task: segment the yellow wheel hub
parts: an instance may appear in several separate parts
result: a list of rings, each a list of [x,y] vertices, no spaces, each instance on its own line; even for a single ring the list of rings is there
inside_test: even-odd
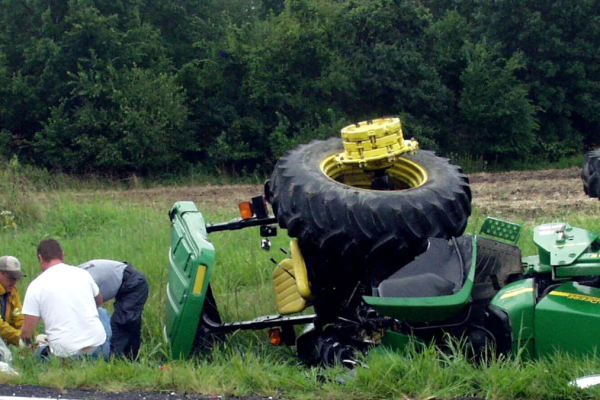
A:
[[[414,139],[408,140],[404,140],[400,119],[398,118],[382,118],[378,119],[365,121],[345,127],[341,130],[341,134],[345,151],[336,156],[336,160],[341,164],[352,164],[357,166],[362,169],[381,169],[391,166],[398,157],[404,153],[412,152],[418,148],[418,144]]]
[[[334,180],[349,186],[364,189],[370,189],[374,171],[364,170],[349,164],[339,164],[336,159],[337,156],[333,155],[324,159],[321,163],[321,169],[325,175]],[[403,157],[398,157],[395,161],[386,171],[392,181],[395,190],[404,190],[418,187],[422,185],[427,181],[428,175],[425,169],[419,164]]]
[[[345,127],[341,131],[345,152],[326,157],[321,163],[321,170],[330,178],[346,185],[359,188],[370,189],[372,180],[377,171],[384,170],[391,180],[394,190],[401,190],[419,187],[427,181],[428,177],[427,171],[420,164],[401,156],[406,153],[414,153],[418,148],[418,143],[413,139],[405,141],[402,132],[400,118],[382,118],[374,120],[362,122]]]

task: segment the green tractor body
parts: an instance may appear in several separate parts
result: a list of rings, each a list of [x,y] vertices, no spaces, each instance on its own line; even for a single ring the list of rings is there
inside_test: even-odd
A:
[[[208,225],[194,203],[190,201],[182,201],[176,203],[169,212],[171,223],[171,237],[169,255],[166,314],[164,329],[164,336],[174,358],[184,358],[198,352],[199,347],[204,347],[205,342],[213,340],[216,336],[240,330],[257,330],[275,327],[282,329],[285,334],[293,330],[294,325],[308,324],[314,321],[316,315],[275,315],[261,316],[249,321],[221,322],[210,288],[210,282],[215,260],[215,249],[208,237],[209,233],[227,230],[237,230],[261,225],[261,231],[265,237],[273,235],[270,225],[275,221],[264,214],[264,218],[238,219],[220,224]]]
[[[596,353],[598,346],[598,337],[594,334],[600,331],[600,316],[598,312],[600,300],[600,289],[573,282],[567,282],[550,291],[547,296],[540,300],[535,310],[535,321],[536,330],[534,339],[537,356],[554,354],[558,350],[579,355]]]
[[[600,304],[600,289],[570,281],[552,287],[544,296],[540,298],[534,283],[534,279],[526,279],[509,285],[502,290],[493,300],[491,304],[506,313],[510,321],[512,337],[512,351],[516,353],[520,351],[525,358],[534,358],[542,356],[550,356],[560,351],[578,355],[589,354],[594,354],[598,346],[598,338],[594,334],[600,327],[600,315],[598,308]]]
[[[524,258],[527,270],[537,274],[546,273],[551,273],[554,279],[568,279],[578,276],[600,276],[600,255],[598,251],[598,234],[578,228],[572,227],[565,223],[552,223],[538,226],[534,230],[534,242],[538,249],[538,255]]]
[[[479,235],[468,235],[459,239],[458,246],[465,249],[453,267],[447,262],[441,266],[444,271],[462,265],[465,275],[458,288],[449,294],[425,296],[384,295],[383,289],[362,295],[362,301],[371,309],[371,324],[378,324],[379,338],[370,342],[397,349],[404,349],[412,336],[425,341],[436,339],[437,334],[428,330],[430,326],[454,329],[455,325],[464,324],[455,334],[469,337],[474,331],[467,326],[479,324],[495,336],[493,342],[504,353],[520,353],[523,358],[535,358],[561,351],[577,354],[594,354],[598,342],[594,332],[600,332],[600,285],[598,279],[600,264],[600,243],[598,234],[561,223],[540,225],[534,229],[534,241],[539,254],[521,258],[519,248],[505,241],[517,241],[521,229],[513,224],[488,218]],[[274,221],[268,217],[240,220],[208,226],[193,202],[177,202],[171,210],[171,241],[165,328],[164,332],[174,357],[187,357],[192,353],[203,322],[202,316],[215,258],[215,250],[208,237],[210,232],[268,225]],[[260,316],[253,320],[219,323],[207,321],[212,332],[226,333],[241,329],[262,329],[275,327],[289,331],[296,325],[313,325],[319,321],[315,314],[294,316],[282,315]],[[318,338],[327,332],[321,327],[310,339],[298,338],[302,351],[310,353],[310,348],[321,345]],[[415,272],[410,272],[401,279],[414,279],[424,292],[432,290],[418,280],[423,274],[422,265],[416,264]],[[336,341],[331,346],[339,346],[343,331],[335,331]],[[426,262],[428,255],[424,254],[414,261]],[[400,270],[410,271],[411,263]],[[473,319],[476,314],[483,315],[479,320]],[[288,344],[297,344],[294,337]]]
[[[208,241],[205,223],[201,213],[197,209],[193,202],[178,202],[172,209],[170,213],[171,221],[171,243],[169,255],[169,268],[167,290],[166,315],[164,334],[170,344],[171,350],[174,357],[179,358],[185,357],[190,354],[198,325],[203,308],[215,258],[215,250],[212,244]]]
[[[551,355],[559,351],[577,354],[593,354],[598,344],[597,337],[590,333],[599,332],[600,324],[600,291],[596,277],[599,276],[600,259],[598,234],[574,227],[564,223],[552,223],[534,227],[534,242],[538,250],[538,255],[523,257],[524,275],[530,277],[506,286],[491,300],[491,305],[503,310],[509,317],[512,334],[512,351],[526,350],[523,354],[532,357]]]
[[[506,325],[510,327],[510,343],[505,347],[515,354],[522,350],[524,357],[531,358],[535,356],[534,328],[536,299],[536,293],[535,280],[531,278],[520,280],[508,285],[504,288],[495,296],[491,302],[492,306],[497,307],[505,317]]]
[[[505,333],[505,343],[501,343],[503,334],[496,338],[496,345],[514,354],[519,353],[525,359],[552,355],[559,351],[579,355],[596,353],[599,339],[593,333],[600,331],[600,283],[597,278],[600,259],[598,234],[562,223],[552,223],[534,227],[534,242],[540,254],[522,258],[523,271],[518,280],[507,284],[492,297],[486,311],[497,315],[495,329],[503,325]],[[395,298],[390,299],[365,297],[365,301],[385,315],[420,322],[438,322],[454,314],[446,305],[457,295],[432,298],[411,299]],[[514,225],[488,219],[482,230],[493,221],[503,226],[504,232],[486,232],[503,240],[517,240],[519,235],[514,235]],[[399,349],[405,346],[407,336],[392,332],[384,343]],[[473,262],[477,264],[476,246],[475,245]],[[471,282],[467,281],[463,288],[472,288]],[[455,303],[455,310],[461,308],[459,304]],[[469,302],[474,292],[469,291]],[[412,307],[404,311],[409,303]]]
[[[533,229],[537,254],[523,258],[517,244],[521,230],[518,225],[488,217],[477,235],[463,235],[471,209],[471,193],[467,178],[458,167],[428,151],[420,150],[416,142],[403,140],[399,119],[383,119],[358,123],[343,131],[342,139],[317,140],[290,151],[279,160],[263,194],[240,206],[241,217],[225,223],[207,224],[193,202],[177,202],[170,211],[171,235],[164,335],[175,358],[187,357],[210,348],[214,342],[237,330],[269,330],[270,343],[295,346],[299,357],[310,363],[355,365],[356,354],[381,345],[403,350],[413,340],[445,346],[449,337],[463,341],[472,356],[483,356],[492,351],[535,359],[560,351],[575,354],[597,354],[597,334],[600,330],[600,235],[562,223],[543,224]],[[269,237],[277,235],[277,228],[285,229],[291,239],[287,257],[276,265],[272,276],[277,314],[258,316],[251,320],[222,322],[210,283],[216,256],[210,233],[259,227],[263,251],[271,249]],[[600,153],[587,156],[582,176],[587,195],[597,195]]]

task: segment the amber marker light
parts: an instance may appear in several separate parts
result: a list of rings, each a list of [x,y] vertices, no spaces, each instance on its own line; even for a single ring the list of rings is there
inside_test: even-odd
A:
[[[278,346],[282,344],[282,341],[280,329],[276,328],[268,330],[270,344],[273,346]]]
[[[238,204],[238,205],[242,219],[247,219],[252,218],[253,214],[250,202],[242,202]]]

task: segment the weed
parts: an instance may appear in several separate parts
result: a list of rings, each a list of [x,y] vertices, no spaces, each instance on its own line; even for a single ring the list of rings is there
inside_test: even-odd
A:
[[[6,211],[6,210],[0,212],[0,219],[2,227],[2,229],[15,229],[17,228],[17,224],[14,220],[14,216],[12,212],[10,211]]]

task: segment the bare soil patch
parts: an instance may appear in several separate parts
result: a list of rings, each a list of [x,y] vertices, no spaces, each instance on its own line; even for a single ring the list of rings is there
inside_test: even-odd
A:
[[[588,198],[584,193],[580,176],[581,168],[576,168],[532,171],[516,171],[500,173],[477,173],[469,176],[473,195],[473,205],[480,210],[482,214],[508,218],[528,219],[544,216],[562,217],[575,213],[600,213],[600,204],[598,200]],[[117,202],[138,202],[161,209],[168,210],[176,201],[187,200],[194,201],[200,209],[208,210],[220,206],[233,209],[238,202],[248,200],[252,197],[263,193],[262,185],[242,184],[238,185],[216,185],[164,187],[145,189],[134,189],[99,192],[79,192],[74,195],[80,199],[100,197]]]
[[[112,190],[100,192],[98,191],[88,191],[78,192],[73,195],[80,199],[92,199],[101,198],[119,203],[124,202],[131,202],[149,205],[160,209],[169,210],[176,201],[194,201],[200,209],[213,207],[215,206],[234,207],[238,202],[250,200],[254,196],[263,194],[263,189],[262,185],[241,184],[239,185],[209,185],[195,186],[159,187],[155,188],[143,189]]]
[[[582,168],[571,168],[569,169],[529,171],[517,171],[502,173],[478,173],[470,176],[471,186],[473,193],[473,205],[481,210],[483,215],[494,215],[527,219],[543,216],[566,216],[573,213],[598,213],[600,209],[600,204],[597,199],[591,199],[584,194],[582,182],[580,176]]]

